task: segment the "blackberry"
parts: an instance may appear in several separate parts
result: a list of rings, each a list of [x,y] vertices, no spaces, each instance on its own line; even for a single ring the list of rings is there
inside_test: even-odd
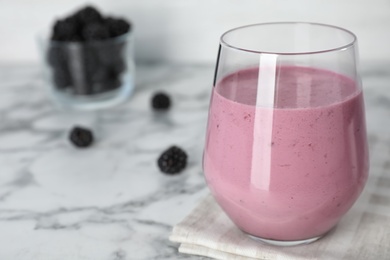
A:
[[[101,62],[99,62],[97,55],[98,52],[88,44],[85,44],[83,50],[83,59],[85,71],[87,75],[88,78],[92,81],[93,81],[93,75],[97,74],[99,70],[100,70],[102,66]]]
[[[83,148],[90,146],[93,142],[94,139],[92,131],[86,128],[75,126],[71,131],[69,137],[70,140],[76,147]]]
[[[112,70],[118,75],[119,75],[126,70],[127,66],[125,62],[122,58],[118,58],[114,64],[112,66]]]
[[[87,25],[83,28],[82,34],[84,39],[84,40],[88,41],[103,40],[107,39],[111,36],[110,35],[108,28],[103,24],[99,23],[92,23]]]
[[[166,94],[162,92],[159,92],[155,94],[152,99],[152,105],[153,109],[158,110],[167,110],[169,109],[171,105],[171,101],[169,96]]]
[[[119,62],[119,63],[123,63],[123,59],[126,57],[125,54],[125,47],[122,43],[115,41],[107,41],[103,43],[96,43],[94,47],[95,47],[98,57],[101,62],[102,63],[106,65],[113,65]]]
[[[161,154],[157,162],[159,169],[164,173],[171,174],[175,174],[179,173],[186,167],[187,163],[187,155],[185,151],[180,148],[176,146],[172,146]]]
[[[98,82],[107,81],[116,80],[120,78],[120,72],[117,72],[114,67],[110,66],[101,66],[92,76],[91,78],[93,82]]]
[[[68,41],[73,42],[81,42],[83,41],[83,37],[81,35],[77,34],[76,34],[72,36],[71,36]]]
[[[64,89],[72,85],[71,77],[70,76],[68,71],[64,70],[54,69],[53,72],[53,81],[55,85],[58,89]]]
[[[131,28],[130,23],[123,19],[118,19],[110,17],[105,20],[106,25],[108,26],[111,37],[114,37],[122,35],[130,31]]]
[[[85,47],[83,44],[69,44],[67,47],[68,63],[68,67],[72,80],[72,94],[79,95],[87,95],[91,94],[91,87],[89,83],[89,78],[87,72],[87,65],[85,61],[86,56]]]
[[[56,68],[60,68],[62,69],[66,67],[67,65],[67,58],[66,49],[61,46],[57,46],[55,45],[49,47],[47,55],[47,61],[52,67]]]
[[[90,76],[91,82],[95,83],[99,83],[110,79],[111,77],[109,69],[103,66],[99,66],[95,71],[90,74]]]
[[[122,85],[121,80],[118,78],[114,79],[110,80],[112,81],[108,81],[105,83],[105,87],[107,91],[109,91],[117,89]]]
[[[79,25],[75,19],[71,17],[61,20],[57,20],[54,25],[51,39],[55,41],[72,41],[76,38],[78,38],[79,26]]]
[[[96,82],[93,85],[93,91],[95,94],[99,93],[103,93],[109,91],[111,91],[117,89],[121,86],[121,81],[118,79],[111,79],[113,80],[108,80]]]
[[[73,15],[78,21],[80,23],[83,25],[85,25],[93,23],[99,23],[103,21],[103,18],[99,11],[95,8],[91,6],[86,6]]]

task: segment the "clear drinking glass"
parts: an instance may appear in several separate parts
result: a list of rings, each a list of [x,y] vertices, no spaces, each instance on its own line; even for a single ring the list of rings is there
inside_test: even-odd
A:
[[[212,193],[218,203],[238,228],[257,240],[276,245],[295,245],[315,241],[332,229],[355,202],[362,191],[368,177],[368,154],[362,86],[357,67],[357,40],[354,34],[342,28],[323,24],[286,22],[250,25],[230,30],[221,36],[210,107],[203,163],[205,178]]]

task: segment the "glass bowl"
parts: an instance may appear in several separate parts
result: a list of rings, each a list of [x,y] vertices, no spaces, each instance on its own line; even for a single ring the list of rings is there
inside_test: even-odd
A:
[[[107,40],[83,42],[65,42],[53,41],[49,39],[48,34],[41,34],[38,39],[39,46],[45,79],[51,95],[56,104],[63,108],[90,110],[111,107],[117,105],[126,101],[131,94],[134,88],[134,70],[135,68],[133,56],[133,36],[131,31],[127,33]]]

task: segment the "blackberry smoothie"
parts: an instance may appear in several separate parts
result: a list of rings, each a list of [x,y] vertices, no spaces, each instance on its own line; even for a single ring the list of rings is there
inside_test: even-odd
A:
[[[259,68],[254,68],[238,71],[225,77],[216,84],[213,90],[209,116],[204,157],[204,171],[207,182],[218,203],[237,226],[243,231],[253,236],[271,240],[288,241],[302,240],[321,236],[335,226],[340,219],[351,207],[362,191],[368,175],[368,150],[367,146],[363,97],[360,85],[348,77],[326,70],[305,67],[289,66],[279,66],[276,71],[276,87],[273,99],[273,107],[262,106],[258,101],[261,93],[257,93],[258,88]]]

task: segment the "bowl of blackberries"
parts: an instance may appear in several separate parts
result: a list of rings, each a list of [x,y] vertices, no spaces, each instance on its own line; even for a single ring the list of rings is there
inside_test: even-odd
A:
[[[122,103],[131,95],[133,88],[134,71],[132,25],[128,20],[119,17],[105,16],[93,6],[86,6],[71,14],[55,21],[48,33],[39,37],[44,64],[45,75],[53,97],[61,107],[66,107],[78,109],[95,109],[108,107]]]

